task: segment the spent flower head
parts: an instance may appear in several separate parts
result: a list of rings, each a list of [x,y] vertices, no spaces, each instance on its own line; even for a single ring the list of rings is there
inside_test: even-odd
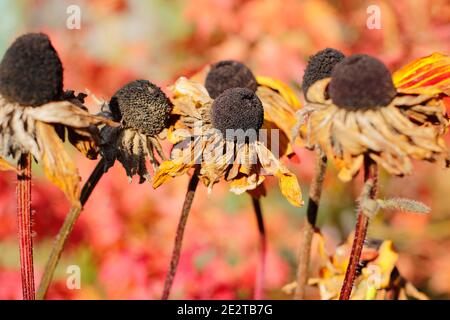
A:
[[[102,140],[101,151],[105,161],[105,170],[109,169],[117,159],[123,165],[130,180],[134,175],[138,175],[142,183],[150,178],[146,165],[147,155],[154,170],[156,170],[159,164],[156,153],[161,159],[165,159],[159,140],[159,136],[168,125],[172,108],[170,101],[159,87],[146,80],[135,80],[125,85],[116,92],[108,104],[103,106],[103,114],[121,123],[119,127],[106,126],[102,128],[101,133]]]
[[[226,90],[214,100],[209,95],[206,89],[199,83],[181,77],[172,88],[174,95],[173,101],[175,109],[180,116],[182,125],[171,132],[172,140],[176,143],[171,154],[171,159],[162,163],[154,178],[154,187],[158,187],[169,179],[186,173],[190,168],[199,167],[199,179],[211,190],[214,184],[223,179],[229,182],[231,191],[238,194],[256,189],[264,180],[266,175],[273,175],[279,178],[281,191],[291,203],[298,206],[302,204],[300,189],[296,177],[277,158],[266,145],[260,129],[263,123],[264,111],[263,104],[256,94],[247,88],[234,88]]]
[[[0,157],[5,158],[11,157],[16,163],[22,154],[31,153],[36,160],[41,163],[48,178],[60,188],[73,203],[78,203],[80,189],[79,182],[80,178],[76,167],[71,158],[64,149],[63,141],[67,130],[69,140],[77,149],[90,158],[95,158],[97,154],[98,131],[96,126],[102,123],[113,123],[107,119],[89,114],[86,107],[82,104],[85,96],[81,94],[76,96],[72,91],[63,92],[63,66],[47,35],[40,33],[30,33],[17,38],[6,52],[0,64]]]
[[[308,104],[298,112],[299,124],[303,125],[306,121],[305,130],[299,130],[300,136],[310,148],[319,147],[326,153],[327,157],[334,160],[339,170],[339,177],[345,181],[352,179],[362,166],[364,157],[368,156],[391,174],[399,176],[412,173],[411,159],[434,161],[441,159],[448,160],[448,153],[443,137],[448,120],[442,100],[443,92],[409,94],[398,92],[391,75],[385,65],[375,58],[365,55],[354,55],[345,58],[334,67],[330,77],[319,80],[312,84],[306,93]]]

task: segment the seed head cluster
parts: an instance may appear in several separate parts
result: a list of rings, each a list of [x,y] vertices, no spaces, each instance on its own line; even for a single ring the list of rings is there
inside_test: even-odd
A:
[[[245,88],[232,88],[225,91],[215,99],[211,108],[211,119],[213,127],[221,131],[226,138],[227,129],[237,130],[241,128],[244,132],[250,129],[259,130],[262,126],[264,118],[264,110],[261,101],[252,90]]]
[[[334,66],[345,58],[344,54],[340,51],[335,49],[327,48],[318,52],[309,58],[308,64],[304,73],[302,85],[303,92],[305,96],[309,87],[317,81],[326,78],[330,77]]]
[[[392,80],[391,74],[385,65],[377,59],[363,54],[356,54],[346,58],[336,65],[332,72],[332,75],[329,87],[329,94],[335,105],[352,110],[359,109],[380,107],[388,105],[396,95],[396,90]]]
[[[30,33],[19,37],[14,42],[7,50],[0,64],[0,92],[3,97],[11,102],[29,106],[38,106],[56,100],[60,100],[63,90],[63,67],[58,55],[51,43],[47,35],[40,33]]]
[[[146,135],[154,136],[160,133],[168,125],[169,117],[172,107],[170,101],[161,89],[157,86],[146,80],[136,80],[127,84],[117,91],[110,101],[110,108],[115,121],[121,121],[123,126],[127,128],[132,128]]]
[[[232,88],[247,88],[254,92],[257,90],[257,81],[251,70],[246,66],[240,62],[229,60],[221,61],[212,65],[205,81],[205,87],[212,98],[215,99],[226,90]]]

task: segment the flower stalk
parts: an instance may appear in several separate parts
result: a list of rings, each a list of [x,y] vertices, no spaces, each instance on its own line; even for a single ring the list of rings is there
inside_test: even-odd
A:
[[[105,160],[102,158],[98,163],[83,187],[80,196],[80,205],[72,206],[60,230],[57,235],[52,247],[52,249],[44,270],[43,276],[40,283],[37,294],[37,299],[40,300],[45,299],[49,287],[54,275],[55,270],[57,266],[66,243],[81,212],[85,204],[89,198],[92,192],[103,175],[105,166]]]
[[[190,180],[184,202],[176,233],[175,241],[170,263],[169,270],[166,277],[162,296],[162,300],[167,300],[169,297],[177,269],[180,257],[185,228],[192,204],[194,198],[195,192],[199,182],[199,178],[198,176],[200,169],[199,165],[194,172]]]
[[[317,218],[323,183],[326,171],[327,159],[320,149],[316,149],[316,161],[314,175],[310,186],[309,197],[302,236],[298,262],[297,277],[297,285],[294,298],[298,300],[303,300],[305,295],[305,288],[307,283],[312,241],[316,225]]]
[[[255,283],[254,300],[260,300],[264,299],[265,279],[266,266],[267,244],[267,239],[264,221],[261,206],[260,200],[252,196],[252,202],[257,222],[259,237],[259,253],[257,269]]]
[[[26,153],[21,155],[18,164],[19,173],[17,177],[17,208],[18,230],[19,240],[20,262],[23,298],[25,300],[35,300],[35,289],[34,276],[33,253],[32,224],[31,197],[31,154]]]
[[[369,222],[369,217],[360,206],[358,213],[357,222],[355,230],[355,234],[352,246],[349,263],[347,267],[346,272],[339,299],[342,300],[349,300],[351,295],[354,283],[366,236]],[[360,201],[364,201],[364,198],[375,199],[377,192],[378,168],[376,163],[366,155],[364,161],[364,186]]]

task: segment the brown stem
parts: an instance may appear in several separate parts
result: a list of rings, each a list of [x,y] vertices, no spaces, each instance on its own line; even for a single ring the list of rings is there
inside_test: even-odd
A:
[[[31,155],[28,153],[21,155],[18,164],[18,168],[21,173],[17,175],[17,208],[18,230],[19,239],[20,261],[23,298],[25,300],[35,300],[34,266],[33,265],[33,250],[32,227],[31,196]]]
[[[47,292],[63,250],[83,207],[94,189],[104,173],[105,162],[102,158],[98,163],[81,190],[80,200],[81,206],[73,206],[66,217],[64,222],[54,241],[51,252],[46,264],[43,276],[40,283],[37,294],[37,298],[40,300],[45,298]]]
[[[360,260],[367,232],[369,220],[368,216],[360,208],[358,212],[357,222],[355,230],[355,234],[350,255],[350,258],[340,295],[340,300],[349,300],[352,292],[357,270]],[[368,157],[366,155],[364,162],[364,177],[365,185],[363,189],[364,190],[368,189],[365,187],[370,186],[368,196],[372,199],[376,198],[377,188],[378,171],[376,163]]]
[[[198,176],[199,166],[193,174],[189,183],[182,210],[177,229],[176,234],[173,250],[170,263],[169,270],[166,276],[162,297],[162,300],[167,300],[170,294],[170,293],[176,273],[178,264],[179,262],[185,228],[196,190],[199,180]]]
[[[310,262],[311,247],[317,219],[318,211],[324,178],[326,173],[327,159],[320,150],[316,150],[316,161],[314,174],[309,193],[309,197],[302,236],[298,261],[297,278],[297,285],[294,298],[300,300],[304,299],[306,286],[308,277],[308,270]]]
[[[257,221],[259,236],[259,259],[258,263],[255,284],[254,300],[259,300],[264,299],[264,288],[265,280],[266,262],[267,244],[267,240],[264,221],[261,207],[260,200],[256,198],[252,197],[252,202]]]

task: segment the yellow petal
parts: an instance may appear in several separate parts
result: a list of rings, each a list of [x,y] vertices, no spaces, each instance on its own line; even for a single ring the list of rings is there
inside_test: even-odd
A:
[[[282,193],[292,205],[297,206],[302,206],[303,204],[302,195],[300,187],[297,180],[296,176],[287,169],[274,155],[266,146],[259,142],[255,146],[258,157],[258,160],[262,167],[268,174],[276,176],[279,180],[280,189]]]
[[[17,168],[1,157],[0,158],[0,170],[3,171],[13,171],[17,173],[19,172]]]
[[[279,92],[288,103],[297,110],[301,107],[301,104],[297,96],[293,90],[288,86],[282,82],[278,80],[270,78],[270,77],[259,76],[255,79],[257,79],[257,83],[261,86],[265,86],[270,88]]]
[[[422,94],[433,95],[441,93],[450,94],[450,57],[446,55],[438,53],[433,53],[433,54],[413,61],[400,69],[393,74],[393,80],[398,92],[413,94]]]
[[[153,178],[153,188],[157,188],[161,185],[167,181],[172,178],[183,174],[187,172],[192,166],[191,164],[187,164],[182,161],[178,160],[168,160],[161,163]]]
[[[61,189],[72,204],[73,205],[79,205],[80,187],[79,185],[80,179],[77,169],[71,157],[66,152],[63,144],[56,132],[53,126],[40,121],[36,121],[36,130],[37,138],[42,154],[40,159],[44,172],[48,179]]]
[[[396,263],[398,259],[398,253],[394,250],[393,246],[393,242],[391,240],[387,240],[382,243],[379,249],[379,254],[377,258],[374,262],[376,265],[380,267],[381,278],[381,282],[380,284],[382,288],[386,288],[389,284],[392,273],[395,267]]]
[[[233,179],[230,183],[230,191],[236,194],[241,194],[247,191],[253,190],[255,189],[263,182],[265,178],[264,176],[260,176],[256,174],[255,174],[248,176],[244,175],[238,178]]]
[[[303,205],[302,195],[300,187],[297,179],[295,175],[290,172],[283,172],[279,171],[276,175],[279,179],[279,184],[281,192],[292,205],[299,207]]]

